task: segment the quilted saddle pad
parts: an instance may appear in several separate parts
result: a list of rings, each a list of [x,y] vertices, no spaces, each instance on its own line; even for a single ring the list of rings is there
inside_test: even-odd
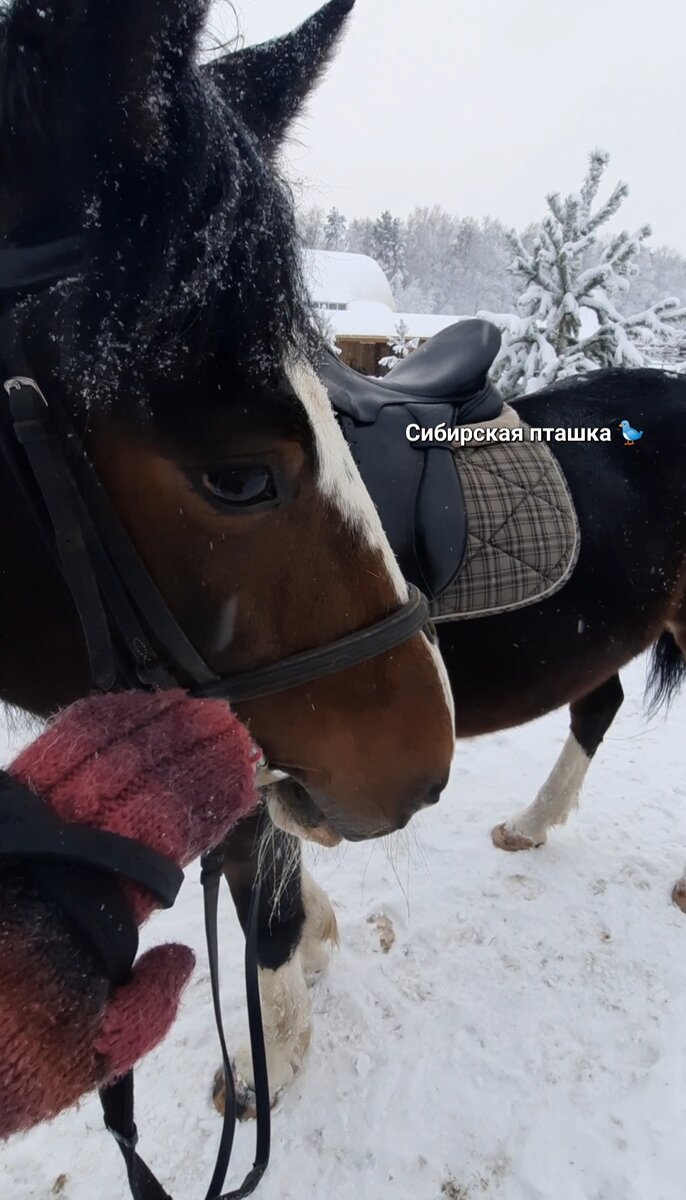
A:
[[[469,445],[454,450],[464,491],[468,528],[466,553],[460,571],[445,591],[431,605],[434,621],[461,620],[507,612],[533,604],[557,592],[569,580],[578,559],[580,540],[578,521],[569,488],[554,455],[545,442],[524,441]],[[529,428],[523,424],[525,440]]]

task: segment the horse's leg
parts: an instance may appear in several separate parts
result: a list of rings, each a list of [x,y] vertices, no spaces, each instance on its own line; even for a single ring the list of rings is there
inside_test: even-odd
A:
[[[273,827],[265,813],[240,823],[225,844],[224,868],[241,925],[246,930],[251,894],[259,868],[263,874],[258,927],[258,954],[260,987],[270,1089],[272,1104],[300,1069],[310,1043],[312,1028],[312,1008],[306,977],[324,969],[328,961],[324,943],[337,941],[336,918],[326,895],[302,868],[300,840]],[[254,1115],[254,1085],[250,1047],[241,1046],[234,1058],[238,1097],[243,1116]],[[223,1109],[224,1095],[223,1072],[215,1077],[214,1100],[218,1108]]]
[[[570,705],[571,723],[569,736],[551,773],[531,805],[517,814],[509,821],[495,827],[492,833],[493,842],[499,848],[511,851],[532,848],[546,843],[548,828],[565,823],[572,809],[578,805],[582,786],[592,759],[622,704],[623,692],[619,676],[615,674],[603,684]]]
[[[671,625],[670,630],[675,641],[685,660],[686,660],[686,599],[682,603],[680,616],[684,618],[678,625]],[[673,902],[686,914],[686,871],[675,885],[673,889],[672,896]]]
[[[330,901],[326,893],[307,871],[301,867],[301,892],[305,915],[305,919],[300,942],[300,951],[302,967],[309,984],[328,967],[330,957],[329,947],[336,947],[340,944],[336,917]]]

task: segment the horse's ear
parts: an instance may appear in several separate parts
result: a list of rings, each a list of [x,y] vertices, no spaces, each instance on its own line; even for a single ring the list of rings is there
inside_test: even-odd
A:
[[[290,34],[260,45],[229,54],[206,65],[204,72],[212,79],[252,131],[269,147],[274,147],[281,139],[331,58],[355,0],[331,0],[326,5]]]

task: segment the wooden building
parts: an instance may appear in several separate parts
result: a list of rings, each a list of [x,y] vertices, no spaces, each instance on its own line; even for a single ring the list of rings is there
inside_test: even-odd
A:
[[[452,315],[397,313],[390,284],[378,263],[368,256],[332,251],[307,251],[306,270],[310,294],[325,324],[335,336],[342,361],[364,374],[383,375],[385,371],[379,361],[392,354],[391,345],[401,326],[407,329],[407,337],[422,343],[447,326],[462,318]]]

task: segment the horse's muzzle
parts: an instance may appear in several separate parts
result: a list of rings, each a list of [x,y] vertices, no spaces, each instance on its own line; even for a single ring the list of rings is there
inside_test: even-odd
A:
[[[270,790],[268,801],[270,814],[275,824],[284,831],[329,847],[337,845],[343,839],[352,842],[377,839],[397,832],[404,828],[418,811],[437,803],[447,783],[447,778],[430,783],[428,787],[399,809],[391,820],[371,808],[369,815],[332,813],[326,797],[308,789],[291,777]]]

